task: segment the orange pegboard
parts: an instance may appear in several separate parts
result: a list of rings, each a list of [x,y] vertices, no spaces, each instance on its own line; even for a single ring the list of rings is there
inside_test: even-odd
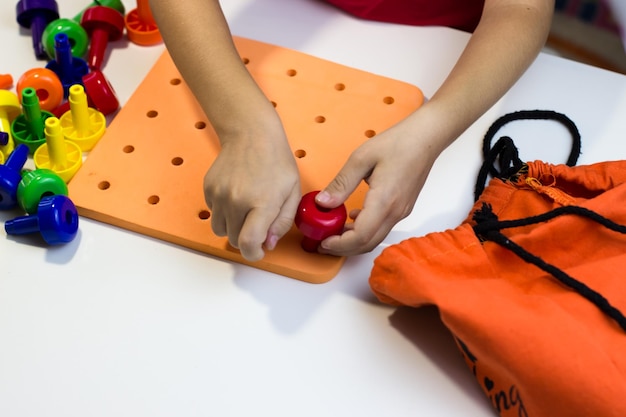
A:
[[[249,263],[223,239],[213,234],[203,193],[203,177],[219,150],[219,142],[205,115],[179,74],[168,53],[164,52],[147,76],[112,122],[103,138],[89,154],[83,166],[69,184],[69,193],[81,215],[216,256],[312,283],[326,282],[336,276],[345,258],[308,253],[300,248],[301,235],[295,227],[280,242],[275,250],[267,253],[263,261]],[[249,71],[275,106],[281,118],[299,167],[303,193],[323,188],[339,170],[353,149],[370,137],[402,119],[423,103],[423,93],[412,85],[344,66],[295,51],[243,38],[235,37],[236,46]],[[362,184],[346,203],[348,210],[361,207],[366,189]]]

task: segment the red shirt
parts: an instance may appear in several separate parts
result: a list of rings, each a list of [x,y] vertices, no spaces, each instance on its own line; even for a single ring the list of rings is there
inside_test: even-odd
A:
[[[420,26],[434,25],[451,27],[471,32],[475,29],[480,19],[485,0],[326,0],[327,2],[352,14],[363,19]]]

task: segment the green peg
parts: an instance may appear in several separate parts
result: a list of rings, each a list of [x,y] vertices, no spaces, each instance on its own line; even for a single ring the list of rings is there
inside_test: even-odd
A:
[[[66,183],[61,177],[51,170],[42,168],[29,171],[22,172],[22,178],[18,186],[16,195],[18,204],[26,213],[31,214],[36,213],[40,201],[44,197],[55,195],[68,195],[68,188]]]
[[[22,90],[22,114],[17,117],[11,124],[11,133],[16,144],[25,144],[29,149],[29,153],[33,154],[38,147],[45,143],[44,123],[47,118],[54,117],[52,113],[41,109],[38,96],[35,89],[30,86]]]

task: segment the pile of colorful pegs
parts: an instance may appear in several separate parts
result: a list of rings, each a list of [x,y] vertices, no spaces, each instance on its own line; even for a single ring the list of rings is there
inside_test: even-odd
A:
[[[75,206],[67,195],[67,184],[81,166],[85,153],[93,149],[106,130],[107,116],[116,112],[120,106],[114,90],[104,74],[107,49],[126,34],[128,40],[138,45],[145,46],[162,43],[161,36],[150,11],[148,0],[138,0],[136,9],[127,14],[121,0],[95,0],[72,18],[61,18],[56,0],[19,0],[16,6],[16,18],[19,25],[30,31],[35,58],[48,61],[45,66],[30,69],[20,76],[15,85],[15,93],[10,91],[13,87],[13,77],[9,74],[0,74],[0,211],[20,207],[26,214],[4,223],[7,236],[39,232],[48,245],[70,242],[77,233],[78,217]],[[33,160],[35,170],[24,169],[29,157]]]

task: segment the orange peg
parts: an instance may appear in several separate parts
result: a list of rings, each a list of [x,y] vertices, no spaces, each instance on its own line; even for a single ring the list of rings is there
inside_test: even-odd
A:
[[[149,0],[137,0],[137,8],[129,12],[125,17],[125,25],[127,32],[127,36],[130,41],[138,45],[147,46],[158,44],[162,42],[162,37],[151,12],[149,4]]]
[[[11,75],[9,74],[0,74],[0,89],[8,89],[12,87],[13,83],[13,79]]]

